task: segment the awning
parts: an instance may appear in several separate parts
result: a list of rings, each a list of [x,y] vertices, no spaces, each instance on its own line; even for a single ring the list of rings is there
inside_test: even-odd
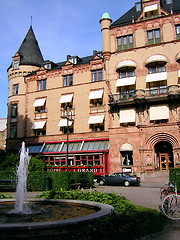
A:
[[[146,82],[151,82],[160,81],[167,80],[167,72],[160,72],[162,73],[158,73],[148,74],[146,77]]]
[[[121,145],[120,150],[121,151],[133,151],[133,146],[132,145],[128,143],[125,143]]]
[[[129,123],[133,122],[131,123],[135,122],[136,114],[135,109],[122,109],[124,110],[120,110],[120,123]]]
[[[176,61],[180,60],[180,54],[179,52],[176,56]]]
[[[59,103],[65,103],[72,102],[73,94],[64,94],[66,95],[61,95],[61,97],[59,101]]]
[[[147,12],[154,11],[158,9],[158,4],[152,4],[154,5],[145,6],[144,11]]]
[[[90,99],[101,99],[103,95],[103,90],[92,90],[94,91],[90,91],[89,98]]]
[[[37,107],[44,106],[46,99],[47,98],[39,98],[41,99],[36,99],[34,102],[33,107]]]
[[[136,77],[128,77],[130,78],[125,78],[117,79],[116,83],[116,87],[126,86],[131,85],[135,85],[136,81]]]
[[[86,141],[79,140],[81,141],[70,142],[72,141],[68,142],[68,151],[71,152],[81,152],[83,155],[84,151],[86,154],[88,150],[89,151],[92,153],[92,151],[98,151],[100,152],[109,150],[109,140],[104,140],[88,141],[84,140]],[[27,146],[28,149],[30,154],[34,154],[49,153],[58,153],[63,154],[67,152],[67,142],[60,142],[56,143],[35,144]]]
[[[90,116],[88,122],[88,124],[94,124],[103,123],[104,119],[104,115],[97,115],[93,116]]]
[[[145,66],[146,65],[153,62],[160,62],[158,61],[163,62],[168,62],[167,58],[165,56],[161,55],[152,55],[154,56],[150,56],[145,62]]]
[[[163,105],[159,106],[151,106],[150,109],[150,120],[156,120],[169,119],[169,107],[166,105]]]
[[[135,62],[131,60],[126,60],[122,61],[119,63],[118,64],[116,67],[116,70],[120,68],[127,67],[136,67],[137,66]]]
[[[66,119],[61,119],[59,122],[58,126],[60,127],[64,127],[71,126],[73,122],[74,121],[69,121],[65,118]]]
[[[41,121],[37,122],[34,122],[34,123],[31,129],[43,129],[43,128],[45,125],[46,121]]]

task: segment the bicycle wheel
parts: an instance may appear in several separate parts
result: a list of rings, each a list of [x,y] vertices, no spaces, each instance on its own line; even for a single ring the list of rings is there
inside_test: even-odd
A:
[[[172,194],[171,195],[167,195],[164,199],[161,206],[161,210],[165,216],[173,220],[180,220],[180,195]]]

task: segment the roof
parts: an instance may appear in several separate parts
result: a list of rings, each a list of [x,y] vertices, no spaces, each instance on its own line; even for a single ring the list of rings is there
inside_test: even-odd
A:
[[[42,66],[44,60],[42,55],[37,41],[33,30],[31,25],[30,28],[27,33],[17,53],[19,53],[21,57],[20,64],[21,65],[29,65],[38,66]]]
[[[93,55],[89,56],[88,56],[80,58],[80,59],[76,65],[75,63],[75,66],[83,64],[89,63],[89,61],[93,59]],[[62,67],[67,61],[65,61],[61,62],[56,63],[56,65],[50,69],[52,70],[61,69]]]
[[[143,11],[136,11],[136,6],[133,7],[118,19],[112,23],[110,27],[113,28],[130,24],[132,24],[132,20],[136,21],[140,16],[142,12]],[[173,13],[176,14],[176,13],[180,13],[180,0],[173,0],[173,3],[171,4],[166,4],[166,0],[161,0],[161,5],[162,9],[170,13],[172,8]]]
[[[0,132],[1,132],[5,130],[6,130],[7,126],[6,127],[7,123],[7,119],[0,119]]]

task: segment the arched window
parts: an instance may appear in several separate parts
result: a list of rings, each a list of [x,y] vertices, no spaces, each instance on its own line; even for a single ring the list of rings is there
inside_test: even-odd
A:
[[[133,147],[132,145],[128,143],[125,143],[121,145],[120,150],[121,158],[123,167],[124,166],[129,166],[133,165]]]

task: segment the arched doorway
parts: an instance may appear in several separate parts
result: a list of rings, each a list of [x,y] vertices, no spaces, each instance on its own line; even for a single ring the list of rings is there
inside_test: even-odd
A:
[[[166,141],[161,141],[155,144],[155,158],[157,169],[159,169],[161,171],[167,171],[174,166],[173,155],[173,149],[171,143],[170,143]]]

